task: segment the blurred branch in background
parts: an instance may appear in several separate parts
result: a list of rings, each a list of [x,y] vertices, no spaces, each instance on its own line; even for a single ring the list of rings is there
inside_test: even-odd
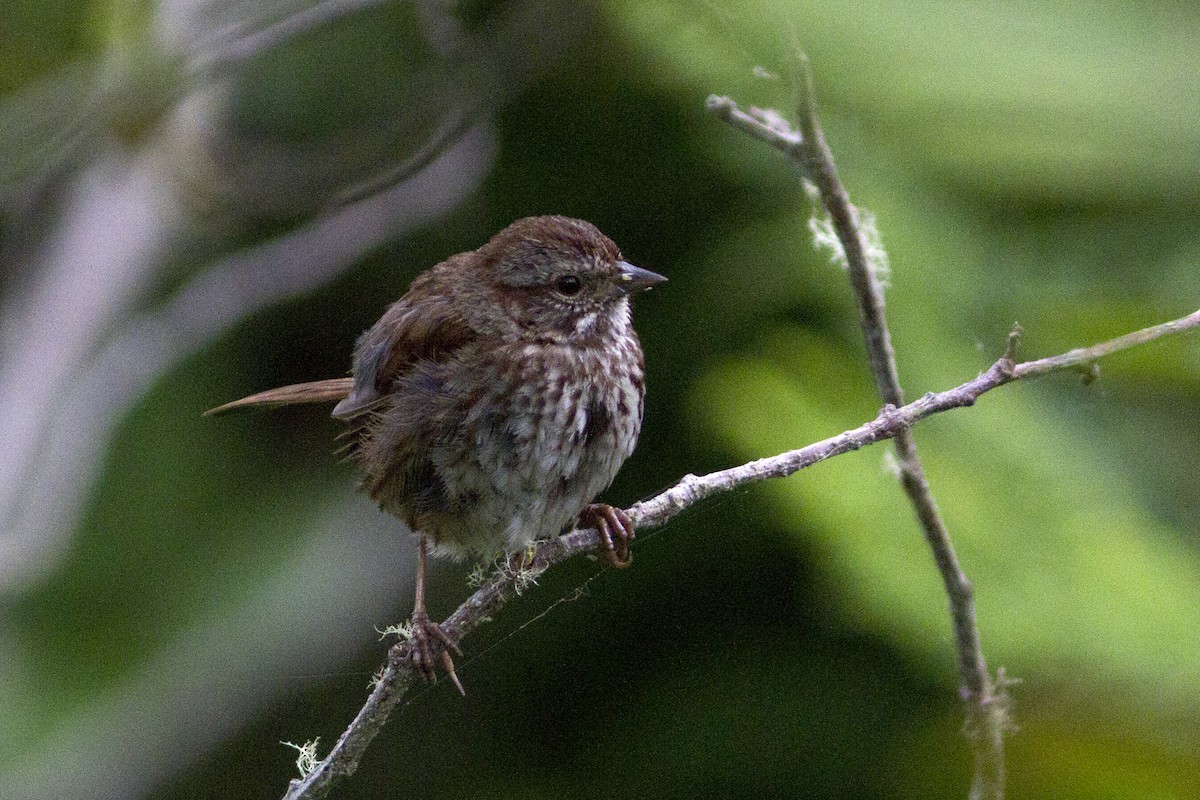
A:
[[[416,177],[393,188],[322,217],[283,236],[213,262],[160,307],[120,322],[100,320],[74,337],[76,348],[66,348],[65,324],[82,325],[89,317],[45,306],[55,303],[86,310],[103,306],[104,292],[116,293],[97,282],[103,265],[68,253],[53,262],[65,273],[59,278],[62,288],[87,291],[88,297],[76,297],[49,290],[42,303],[32,304],[18,340],[22,347],[1,365],[0,384],[11,417],[0,489],[6,534],[0,542],[0,585],[18,580],[63,544],[60,537],[70,532],[110,435],[124,413],[171,367],[256,311],[316,289],[354,265],[363,254],[450,210],[471,192],[487,171],[495,148],[490,130],[483,126],[472,131]],[[95,258],[97,242],[107,239],[105,230],[88,229],[78,246]],[[117,202],[112,209],[127,213],[131,204]],[[110,193],[95,195],[96,204],[111,200]],[[132,233],[125,227],[122,246],[129,246]]]
[[[64,63],[49,62],[0,101],[0,408],[0,601],[36,606],[45,591],[55,621],[88,628],[66,657],[90,677],[91,695],[62,691],[33,653],[64,640],[34,622],[35,647],[21,639],[21,626],[0,625],[0,672],[7,711],[0,719],[0,796],[140,796],[215,748],[303,669],[328,668],[360,641],[349,621],[381,618],[405,580],[392,566],[409,555],[408,540],[381,519],[354,519],[316,492],[305,498],[312,506],[283,542],[302,553],[241,561],[248,577],[231,592],[221,568],[177,572],[171,556],[188,537],[213,550],[254,546],[254,523],[203,532],[220,524],[197,513],[194,530],[142,528],[144,508],[170,508],[174,500],[139,482],[118,528],[138,531],[138,544],[161,543],[160,562],[91,525],[97,498],[118,481],[109,475],[119,431],[149,392],[246,317],[312,293],[471,199],[494,167],[498,144],[494,114],[577,42],[591,14],[532,0],[464,11],[437,1],[179,2],[106,4],[91,23],[74,21],[97,51],[70,49]],[[321,612],[295,630],[297,609],[321,597]],[[228,474],[217,453],[199,453],[212,475]],[[117,625],[142,612],[131,647]],[[164,448],[187,449],[180,425],[165,436]],[[147,568],[144,574],[117,566],[124,557]],[[336,558],[346,574],[313,566]],[[114,596],[95,593],[111,576]],[[121,759],[120,775],[99,766]],[[0,62],[9,36],[0,29]]]
[[[286,141],[262,125],[251,133],[237,120],[239,95],[253,90],[254,70],[243,74],[197,66],[177,77],[172,57],[152,27],[113,42],[114,55],[91,79],[106,88],[92,98],[104,114],[63,104],[61,111],[101,125],[62,147],[91,142],[86,150],[53,158],[79,167],[44,186],[45,169],[31,168],[26,175],[6,175],[5,259],[21,279],[5,286],[0,373],[0,402],[7,411],[0,476],[0,587],[29,578],[65,545],[114,427],[130,407],[169,369],[251,313],[327,283],[378,247],[453,209],[475,189],[491,167],[495,144],[485,121],[465,122],[454,101],[460,92],[438,91],[412,112],[371,124],[373,136],[344,136],[341,148],[323,144],[321,158],[314,158],[310,143]],[[247,59],[334,19],[331,10],[360,10],[366,4],[326,3],[276,22],[273,37],[248,35],[239,53]],[[221,256],[230,239],[264,217],[312,213],[349,191],[340,207],[247,250]],[[187,3],[161,9],[158,25],[175,30],[178,49],[188,51],[207,39]],[[144,310],[148,300],[177,269],[180,254],[213,258],[158,307]],[[35,129],[8,125],[3,133],[20,138],[7,149],[47,161]],[[31,209],[52,203],[29,200],[29,193],[59,194],[53,222],[43,215],[40,230],[32,230]],[[58,80],[37,88],[55,98],[63,88],[90,85],[76,64]],[[382,168],[388,177],[359,192],[354,185]],[[144,92],[148,81],[171,81],[166,96]],[[396,85],[397,92],[420,98],[433,87]],[[20,120],[29,99],[2,112],[4,120]],[[247,3],[239,12],[253,19],[257,6]],[[485,88],[465,78],[455,89]],[[416,41],[430,29],[420,26],[411,35]],[[470,53],[454,56],[469,65]]]
[[[65,544],[115,424],[160,376],[248,315],[326,284],[359,262],[363,255],[459,206],[488,174],[496,154],[489,114],[566,46],[587,15],[538,14],[539,3],[516,3],[471,29],[439,3],[405,3],[380,11],[378,0],[328,0],[313,5],[256,3],[206,6],[167,4],[137,32],[114,35],[112,56],[90,72],[77,62],[0,109],[0,143],[17,157],[0,177],[4,257],[12,272],[0,302],[0,403],[9,415],[0,440],[0,588],[29,579]],[[387,105],[370,103],[297,140],[286,117],[247,117],[245,100],[276,68],[280,48],[306,46],[310,34],[334,24],[366,24],[395,37],[376,58],[372,48],[339,60],[319,50],[294,80],[320,91],[336,80],[359,81],[361,69],[395,72]],[[229,242],[265,221],[287,222],[288,232],[239,252],[223,254]],[[180,255],[205,264],[159,307],[145,310],[147,302],[181,268]],[[391,16],[360,22],[362,13]],[[303,104],[286,110],[303,118]],[[29,115],[39,103],[52,111]]]
[[[261,54],[274,49],[297,37],[369,8],[384,4],[389,0],[320,0],[307,6],[293,2],[280,3],[283,8],[271,8],[269,3],[261,2],[258,15],[233,20],[222,27],[214,26],[211,20],[206,27],[218,27],[196,50],[188,67],[197,82],[206,82],[214,79]],[[218,11],[231,7],[216,5],[212,9]]]
[[[1167,336],[1200,329],[1200,309],[1188,316],[1136,332],[1105,343],[1019,364],[1013,361],[1019,332],[1014,329],[1003,357],[982,375],[957,387],[938,393],[930,393],[906,406],[885,405],[876,420],[802,448],[702,476],[690,475],[660,494],[626,510],[639,529],[658,527],[701,500],[767,479],[787,477],[804,468],[882,441],[908,436],[910,427],[937,413],[974,405],[980,396],[1004,384],[1057,371],[1076,370],[1091,366],[1101,357]],[[314,762],[304,776],[291,782],[283,800],[314,800],[325,796],[337,781],[353,774],[371,741],[383,727],[391,711],[407,693],[414,679],[410,640],[392,646],[386,664],[366,703],[324,758]],[[511,597],[535,585],[540,574],[575,555],[594,552],[600,545],[599,533],[591,529],[580,529],[539,544],[519,566],[507,562],[439,625],[452,641],[457,642],[491,619]],[[1003,763],[999,774],[977,775],[971,798],[1003,796]],[[995,714],[998,725],[1007,725],[1002,674],[988,700],[993,706],[979,713]],[[984,758],[1002,758],[1002,752],[985,754]],[[994,781],[981,786],[980,780]]]

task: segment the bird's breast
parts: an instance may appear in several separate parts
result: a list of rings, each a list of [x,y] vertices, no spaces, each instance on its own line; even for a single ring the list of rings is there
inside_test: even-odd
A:
[[[443,479],[451,492],[474,503],[467,512],[469,525],[498,532],[509,550],[555,534],[572,522],[579,511],[610,483],[636,443],[642,419],[644,386],[640,346],[632,336],[599,347],[523,344],[495,354],[497,367],[487,385],[478,387],[457,441],[471,445],[438,459],[444,467]]]

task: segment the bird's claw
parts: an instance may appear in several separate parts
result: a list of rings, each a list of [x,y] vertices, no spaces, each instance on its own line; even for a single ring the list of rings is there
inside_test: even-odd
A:
[[[630,545],[635,536],[635,528],[631,518],[621,509],[605,504],[591,504],[584,508],[580,515],[580,525],[584,527],[594,527],[599,533],[604,558],[614,567],[623,568],[631,566],[633,560]]]
[[[411,658],[414,668],[430,683],[436,683],[436,673],[435,664],[439,662],[460,693],[465,697],[465,691],[456,673],[453,661],[450,654],[451,649],[461,656],[462,652],[456,643],[439,625],[431,620],[425,612],[418,612],[413,615],[412,624],[412,641]]]

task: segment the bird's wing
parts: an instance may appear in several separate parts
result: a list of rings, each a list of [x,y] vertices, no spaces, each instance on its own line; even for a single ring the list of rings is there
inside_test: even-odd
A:
[[[379,321],[361,337],[355,351],[353,389],[334,409],[333,416],[342,419],[351,418],[367,410],[389,395],[396,379],[419,362],[445,362],[478,335],[464,320],[451,299],[443,294],[421,294],[419,285],[414,282],[414,287],[404,298],[392,305]]]

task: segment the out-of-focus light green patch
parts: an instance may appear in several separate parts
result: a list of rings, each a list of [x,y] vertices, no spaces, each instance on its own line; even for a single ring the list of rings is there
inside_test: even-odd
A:
[[[1200,759],[1189,742],[1141,735],[1129,729],[1125,721],[1114,721],[1110,703],[1084,703],[1061,691],[1048,691],[1018,686],[1020,729],[1007,739],[1006,752],[1008,782],[1006,796],[1039,800],[1185,800],[1200,795]],[[943,720],[924,729],[897,750],[898,759],[891,765],[898,797],[964,797],[967,780],[947,769],[946,743],[958,737],[962,726],[961,715],[948,712]]]
[[[159,10],[156,4],[147,0],[123,0],[119,2],[102,3],[96,6],[97,19],[96,32],[102,36],[111,51],[119,52],[126,49],[139,50],[144,49],[146,40],[152,35],[151,27]]]
[[[1200,296],[1200,239],[1193,227],[1188,227],[1189,238],[1177,243],[1172,243],[1168,251],[1163,254],[1164,267],[1162,276],[1155,282],[1159,289],[1159,293],[1164,299],[1173,300],[1177,298],[1195,298]]]
[[[896,154],[952,179],[977,183],[983,174],[994,191],[1140,197],[1157,188],[1177,184],[1182,173],[1200,177],[1200,104],[1195,103],[1193,75],[1200,69],[1194,14],[1141,6],[1099,7],[1090,3],[1024,3],[1019,9],[1008,5],[926,2],[841,3],[764,0],[734,5],[687,2],[624,2],[608,4],[628,35],[662,64],[663,82],[685,81],[699,92],[729,93],[746,103],[760,102],[752,67],[785,72],[790,54],[802,46],[813,60],[820,94],[831,107],[852,107],[864,127],[892,137]],[[771,104],[790,103],[790,91],[767,100]]]
[[[1083,430],[1057,421],[1021,383],[986,394],[973,409],[951,411],[914,429],[930,480],[966,571],[977,585],[981,634],[993,665],[1076,678],[1098,689],[1118,685],[1148,704],[1194,703],[1200,688],[1200,629],[1194,623],[1200,604],[1200,564],[1179,538],[1145,512],[1120,472],[1097,455]],[[882,447],[810,467],[798,476],[768,484],[784,523],[813,538],[825,568],[833,573],[862,619],[852,620],[907,647],[933,654],[952,669],[946,601],[918,527],[896,481],[881,468]],[[850,419],[856,402],[844,397],[846,372],[859,369],[852,359],[815,356],[821,346],[804,334],[780,330],[757,355],[719,365],[697,387],[691,406],[740,460],[763,457],[823,439],[869,419],[873,412]],[[789,338],[804,369],[793,371],[768,358]]]
[[[1200,760],[1194,751],[1178,740],[1173,743],[1134,735],[1105,720],[1102,715],[1079,708],[1069,709],[1076,721],[1063,724],[1053,697],[1042,695],[1032,700],[1020,733],[1009,740],[1011,795],[1024,797],[1049,796],[1066,800],[1099,798],[1153,800],[1183,800],[1200,795]],[[1055,709],[1051,714],[1039,714],[1038,707]],[[1054,787],[1052,796],[1046,792],[1047,787]]]

